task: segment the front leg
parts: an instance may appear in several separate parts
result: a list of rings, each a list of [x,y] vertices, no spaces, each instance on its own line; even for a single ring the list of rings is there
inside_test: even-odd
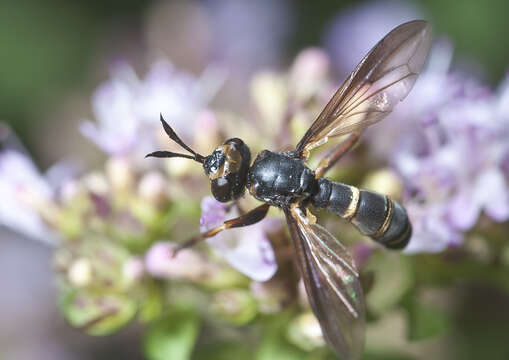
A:
[[[198,235],[180,244],[175,248],[173,252],[173,257],[181,250],[192,246],[204,239],[209,238],[214,236],[220,232],[227,229],[248,226],[259,222],[264,219],[270,207],[270,204],[263,204],[236,218],[225,221],[223,224],[204,233]]]

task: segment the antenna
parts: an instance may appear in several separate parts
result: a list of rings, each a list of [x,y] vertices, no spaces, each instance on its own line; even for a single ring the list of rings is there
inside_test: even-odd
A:
[[[163,128],[166,133],[170,138],[172,140],[178,144],[184,149],[191,153],[193,156],[189,155],[165,151],[156,151],[149,154],[145,156],[145,158],[149,157],[166,158],[171,158],[178,157],[191,159],[203,164],[205,157],[197,153],[193,150],[181,140],[175,132],[170,126],[163,118],[162,114],[160,114],[160,120],[162,124]]]

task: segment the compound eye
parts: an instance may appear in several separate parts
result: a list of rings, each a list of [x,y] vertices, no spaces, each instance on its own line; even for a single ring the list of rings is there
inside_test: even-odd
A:
[[[232,190],[232,184],[229,178],[233,176],[229,175],[231,176],[226,176],[222,177],[212,180],[211,185],[211,191],[215,199],[221,202],[228,202],[234,198],[234,194]]]

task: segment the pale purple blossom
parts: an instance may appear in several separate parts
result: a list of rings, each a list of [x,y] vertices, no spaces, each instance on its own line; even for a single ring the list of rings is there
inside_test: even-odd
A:
[[[310,97],[325,91],[329,92],[330,59],[326,52],[319,48],[308,48],[303,50],[298,54],[291,67],[289,75],[289,90],[298,102],[305,103]]]
[[[209,102],[219,89],[224,80],[224,73],[218,69],[210,67],[205,70],[199,78],[189,73],[178,71],[169,61],[159,61],[154,63],[142,82],[139,96],[136,100],[136,113],[140,120],[149,125],[156,123],[159,127],[158,118],[160,113],[184,139],[193,140],[193,124],[200,113],[206,109]]]
[[[497,91],[493,91],[473,78],[452,69],[452,47],[446,39],[437,39],[433,47],[427,64],[409,95],[388,118],[366,131],[366,140],[369,144],[372,156],[381,161],[388,161],[405,183],[404,203],[413,224],[413,236],[405,251],[409,253],[426,252],[438,252],[462,243],[464,232],[472,228],[482,212],[495,221],[509,220],[509,194],[506,176],[508,167],[504,165],[509,159],[509,146],[507,141],[509,132],[509,82],[503,82]],[[365,53],[392,28],[406,21],[422,17],[417,10],[402,2],[373,2],[353,7],[336,19],[331,26],[327,38],[333,57],[333,62],[349,72]]]
[[[218,69],[212,68],[206,69],[200,77],[175,69],[173,65],[167,61],[160,60],[154,63],[148,73],[143,78],[139,78],[135,72],[127,63],[120,62],[113,65],[111,78],[100,86],[93,95],[92,100],[95,121],[87,121],[82,124],[81,129],[83,135],[90,139],[103,151],[111,155],[122,155],[135,154],[139,157],[152,150],[156,147],[160,127],[159,118],[160,113],[186,141],[192,140],[193,124],[199,114],[207,108],[208,103],[220,87],[224,79],[224,73]]]
[[[434,134],[429,134],[427,127],[437,123],[439,113],[443,110],[445,105],[461,97],[465,90],[465,85],[461,76],[457,74],[450,73],[450,69],[453,52],[452,46],[447,39],[440,39],[435,42],[429,55],[428,62],[408,96],[401,102],[387,118],[373,128],[365,132],[374,156],[385,162],[399,147],[412,148],[414,152],[421,153],[429,151],[429,143]],[[413,136],[401,136],[402,133],[409,133]]]
[[[448,209],[448,218],[451,224],[460,230],[468,230],[474,226],[482,210],[492,219],[496,221],[504,221],[509,219],[509,193],[507,183],[503,173],[495,167],[491,167],[481,172],[472,182],[459,187],[457,191],[451,198]]]
[[[182,249],[174,256],[175,243],[167,242],[157,242],[149,249],[145,255],[145,269],[153,277],[178,280],[199,280],[207,275],[209,271],[208,263],[201,254],[192,249]]]
[[[9,150],[0,153],[0,199],[0,224],[10,228],[25,235],[52,245],[56,244],[56,238],[49,228],[41,218],[39,212],[41,206],[51,197],[52,193],[50,185],[36,167],[34,163],[25,155],[20,152]]]
[[[405,180],[407,189],[415,193],[406,199],[405,205],[414,222],[414,235],[407,251],[438,251],[461,243],[462,232],[470,230],[476,223],[482,211],[494,221],[505,221],[509,219],[509,191],[503,168],[503,161],[508,149],[507,140],[507,132],[497,106],[499,102],[497,93],[488,91],[471,80],[462,81],[463,91],[447,102],[429,110],[436,117],[436,121],[418,127],[413,131],[408,131],[402,134],[410,143],[412,139],[420,138],[423,144],[420,151],[413,146],[399,146],[394,149],[393,164]],[[401,122],[409,120],[394,116],[394,122]]]
[[[439,202],[428,204],[420,204],[414,201],[409,201],[404,204],[411,220],[413,229],[413,234],[411,240],[403,252],[410,254],[425,252],[430,253],[435,253],[443,251],[448,248],[460,245],[463,240],[463,234],[458,230],[451,226],[447,219],[446,209],[446,205]]]
[[[462,239],[461,233],[452,226],[448,220],[447,207],[450,198],[450,194],[455,185],[454,171],[458,160],[458,153],[454,147],[444,147],[435,153],[433,157],[424,158],[407,151],[400,150],[394,157],[394,166],[404,181],[407,193],[410,194],[404,203],[413,226],[413,233],[410,243],[405,249],[406,253],[429,252],[437,252],[442,251],[451,245],[459,243]]]
[[[138,192],[139,196],[149,204],[160,205],[164,204],[168,199],[168,183],[166,178],[162,174],[158,172],[153,171],[145,174],[140,180],[138,186]]]
[[[233,267],[242,273],[257,281],[265,281],[271,278],[275,273],[277,269],[277,265],[273,249],[266,233],[273,231],[281,225],[279,221],[273,219],[267,218],[256,224],[246,227],[226,230],[211,238],[207,239],[207,243]],[[237,213],[233,207],[230,208],[211,197],[204,197],[201,204],[202,212],[200,223],[201,232],[204,232],[222,224],[226,220],[236,217]]]
[[[81,126],[81,133],[96,144],[100,149],[109,154],[124,154],[129,152],[136,144],[139,121],[136,115],[135,108],[135,104],[140,85],[140,81],[132,68],[124,62],[120,62],[115,64],[112,69],[112,78],[108,81],[104,82],[94,93],[91,100],[94,116],[97,122],[86,121]]]

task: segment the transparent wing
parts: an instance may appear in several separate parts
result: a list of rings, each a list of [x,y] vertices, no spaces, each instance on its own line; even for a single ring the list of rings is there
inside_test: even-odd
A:
[[[352,73],[338,90],[321,113],[302,138],[296,149],[305,158],[310,150],[327,142],[330,137],[344,135],[377,122],[390,113],[396,104],[405,98],[413,86],[423,66],[431,46],[431,27],[426,21],[418,20],[403,24],[394,29],[379,42],[362,60]]]
[[[359,277],[352,259],[342,244],[324,228],[303,214],[301,210],[296,206],[289,209],[285,209],[285,213],[307,293],[312,309],[320,324],[325,338],[334,351],[344,359],[357,359],[361,356],[364,343],[364,325],[365,317],[364,300]]]

